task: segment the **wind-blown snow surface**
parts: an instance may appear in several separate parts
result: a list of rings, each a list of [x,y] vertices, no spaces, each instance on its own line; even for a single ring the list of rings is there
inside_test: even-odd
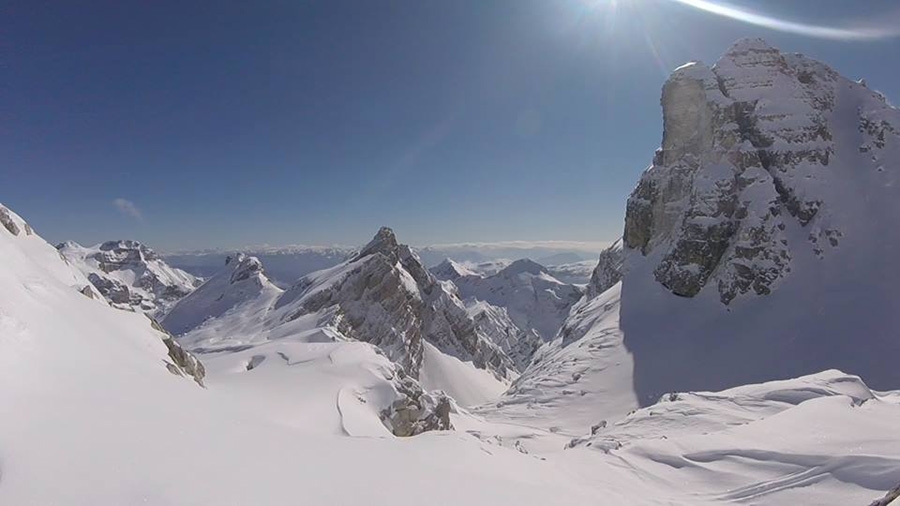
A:
[[[715,394],[678,395],[639,411],[585,439],[530,426],[527,420],[490,420],[457,407],[451,417],[457,431],[427,433],[408,439],[391,437],[376,416],[379,404],[395,395],[388,377],[397,370],[369,343],[336,341],[310,319],[299,318],[291,334],[242,347],[223,342],[203,355],[208,371],[206,388],[166,371],[163,337],[142,314],[112,309],[103,300],[79,294],[88,280],[60,258],[54,248],[27,230],[20,217],[0,207],[0,367],[0,505],[48,505],[147,504],[151,505],[294,504],[494,505],[679,504],[716,504],[726,501],[756,504],[862,504],[881,495],[898,480],[900,393],[872,393],[859,379],[834,372]],[[560,423],[585,436],[590,429],[562,415]],[[610,313],[601,303],[584,313]],[[600,399],[584,395],[585,406]]]

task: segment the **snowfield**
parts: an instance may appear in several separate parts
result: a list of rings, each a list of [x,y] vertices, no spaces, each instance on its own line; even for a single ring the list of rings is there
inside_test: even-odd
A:
[[[720,393],[679,394],[590,431],[590,406],[602,407],[602,391],[567,397],[549,420],[538,407],[530,415],[452,408],[454,431],[430,432],[411,438],[395,438],[380,421],[377,411],[396,394],[388,379],[396,367],[369,343],[339,341],[310,321],[298,323],[296,332],[257,343],[233,343],[201,355],[207,367],[206,389],[167,370],[163,337],[142,314],[119,310],[79,292],[88,282],[39,237],[0,230],[0,286],[0,491],[0,503],[13,505],[182,504],[440,504],[716,504],[727,501],[754,504],[866,504],[896,483],[900,466],[900,392],[871,392],[859,378],[832,371],[793,380],[743,387]],[[564,337],[548,345],[542,356],[572,352],[572,360],[610,346],[615,354],[615,339],[606,342],[601,329],[573,342],[597,343],[599,347],[575,348]],[[603,326],[614,326],[617,286],[580,311]],[[452,366],[443,364],[444,381],[460,381],[460,392],[481,393]],[[616,403],[621,411],[635,402],[625,397]],[[534,388],[561,388],[551,382]],[[25,222],[9,213],[22,230]]]

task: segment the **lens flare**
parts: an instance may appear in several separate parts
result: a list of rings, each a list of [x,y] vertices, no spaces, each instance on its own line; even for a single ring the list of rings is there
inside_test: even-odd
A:
[[[820,38],[839,40],[876,40],[896,37],[900,36],[900,12],[896,11],[881,25],[865,24],[860,24],[856,26],[824,26],[780,19],[731,5],[705,0],[673,0],[673,1],[717,15],[759,26],[779,31]]]

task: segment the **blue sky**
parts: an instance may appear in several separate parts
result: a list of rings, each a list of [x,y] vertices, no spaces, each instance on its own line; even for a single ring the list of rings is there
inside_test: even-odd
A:
[[[384,224],[394,227],[402,241],[420,245],[439,242],[526,240],[611,240],[621,233],[625,199],[661,140],[659,93],[668,71],[689,60],[715,61],[737,37],[762,36],[783,50],[807,53],[900,101],[900,39],[832,40],[780,32],[715,15],[673,0],[321,0],[273,2],[123,2],[9,2],[5,3],[0,111],[0,200],[24,216],[50,241],[73,239],[87,244],[113,238],[136,238],[163,250],[264,244],[360,244]],[[810,0],[794,2],[734,0],[731,5],[807,23],[841,26],[857,22],[899,23],[895,1]]]

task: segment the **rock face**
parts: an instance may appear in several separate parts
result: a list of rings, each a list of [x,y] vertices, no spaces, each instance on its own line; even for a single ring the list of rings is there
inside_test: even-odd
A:
[[[586,290],[585,297],[589,299],[593,298],[607,290],[617,283],[622,279],[623,271],[624,255],[621,240],[618,240],[608,248],[601,252],[598,262],[592,273],[591,277]]]
[[[383,350],[392,361],[402,366],[410,376],[417,378],[423,363],[423,341],[428,341],[444,353],[472,363],[479,368],[489,370],[499,378],[506,378],[514,366],[500,348],[479,332],[460,300],[428,271],[408,246],[399,244],[390,228],[382,228],[370,242],[355,257],[335,267],[305,277],[281,296],[275,305],[275,309],[284,311],[285,322],[313,313],[327,314],[325,325],[331,325],[346,337],[374,344]]]
[[[115,307],[145,312],[160,317],[177,301],[192,291],[201,283],[198,279],[180,270],[170,267],[150,248],[136,241],[125,240],[123,241],[109,241],[93,247],[83,247],[71,241],[60,244],[57,248],[62,256],[71,264],[83,272],[98,291]]]
[[[425,392],[415,380],[407,376],[399,379],[395,382],[399,397],[380,413],[382,421],[395,436],[402,437],[414,436],[428,431],[443,430],[454,430],[450,420],[452,405],[450,398],[440,392]]]
[[[19,227],[12,218],[9,210],[5,206],[0,206],[0,222],[8,232],[15,236],[19,235],[20,231]]]
[[[841,170],[884,171],[888,151],[897,149],[898,135],[892,119],[897,114],[880,95],[843,78],[823,64],[797,54],[783,54],[757,38],[736,43],[712,69],[696,62],[677,69],[662,89],[664,135],[662,145],[628,201],[624,239],[625,247],[653,259],[655,279],[674,294],[692,298],[708,285],[714,286],[722,303],[728,304],[743,294],[769,295],[779,281],[790,274],[792,259],[800,248],[808,248],[821,258],[839,246],[849,224],[842,224],[831,204],[828,188]],[[835,162],[836,150],[865,152],[866,166],[845,169]],[[792,241],[786,229],[801,229],[805,244]]]
[[[196,383],[203,387],[203,379],[205,376],[205,369],[202,363],[191,353],[185,350],[174,338],[170,333],[163,328],[152,318],[148,316],[152,327],[163,335],[162,340],[166,346],[171,363],[167,362],[166,365],[169,371],[178,376],[187,376],[193,378]]]
[[[653,402],[667,391],[717,390],[745,384],[799,376],[833,368],[862,376],[876,389],[900,388],[900,373],[892,359],[900,350],[896,330],[900,324],[900,276],[894,263],[900,255],[900,234],[894,233],[900,209],[900,112],[864,84],[846,79],[825,65],[802,55],[783,53],[756,39],[738,41],[711,69],[697,62],[676,69],[662,90],[664,133],[662,144],[628,201],[624,234],[625,271],[621,287],[621,328],[623,341],[634,361],[634,387],[642,404]]]

